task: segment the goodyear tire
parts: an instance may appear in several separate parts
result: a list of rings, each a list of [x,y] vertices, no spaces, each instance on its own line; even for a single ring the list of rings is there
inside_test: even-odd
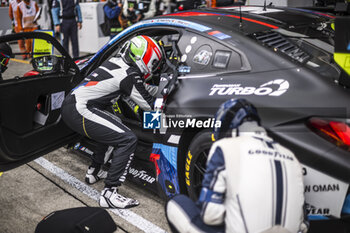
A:
[[[191,199],[195,201],[198,199],[200,193],[201,185],[204,174],[206,168],[206,164],[212,142],[211,138],[212,132],[210,131],[204,131],[199,133],[192,139],[191,143],[187,152],[185,164],[185,181],[188,194]]]

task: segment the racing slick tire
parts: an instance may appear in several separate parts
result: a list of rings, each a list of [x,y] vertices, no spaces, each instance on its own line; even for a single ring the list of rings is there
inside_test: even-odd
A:
[[[185,166],[185,182],[187,190],[188,195],[192,200],[196,201],[199,196],[206,167],[206,164],[209,153],[210,148],[213,143],[211,139],[212,135],[212,131],[204,131],[197,133],[193,139],[190,144],[186,155]]]

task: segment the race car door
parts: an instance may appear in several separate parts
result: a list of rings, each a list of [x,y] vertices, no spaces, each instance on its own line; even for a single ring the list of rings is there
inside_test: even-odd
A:
[[[8,170],[27,162],[56,149],[66,144],[74,139],[77,135],[67,127],[61,119],[60,110],[64,97],[81,79],[78,68],[72,59],[55,38],[49,35],[51,31],[44,32],[37,32],[13,34],[0,37],[0,43],[6,43],[12,48],[12,56],[7,50],[5,55],[9,60],[0,59],[4,66],[8,60],[7,69],[1,74],[0,87],[0,172]],[[32,50],[27,48],[32,46]]]

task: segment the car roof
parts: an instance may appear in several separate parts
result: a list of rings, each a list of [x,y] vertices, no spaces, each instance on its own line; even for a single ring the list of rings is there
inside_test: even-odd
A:
[[[300,31],[304,31],[305,27],[315,24],[317,25],[335,18],[334,16],[318,12],[311,11],[299,8],[266,7],[266,11],[263,6],[242,6],[240,15],[240,8],[236,6],[231,7],[215,8],[203,8],[163,15],[141,21],[127,28],[117,35],[98,51],[82,68],[83,69],[87,67],[91,64],[102,54],[117,41],[126,36],[130,33],[140,28],[150,28],[160,26],[164,26],[190,28],[198,32],[211,35],[215,34],[216,37],[220,39],[230,38],[231,36],[227,35],[235,32],[244,35],[250,35],[257,32],[267,31],[273,29],[281,29],[300,28]],[[242,26],[239,25],[242,18]],[[299,32],[299,30],[292,30],[295,32]]]
[[[335,18],[334,16],[327,14],[299,8],[276,7],[250,6],[241,6],[241,13],[242,17],[240,17],[240,7],[232,6],[233,7],[213,8],[204,8],[164,15],[163,17],[167,17],[181,18],[200,23],[213,28],[218,27],[230,30],[238,29],[241,18],[242,18],[243,29],[241,31],[248,34],[268,29],[284,28],[285,29],[293,27],[307,26],[313,24],[318,24]],[[225,18],[225,22],[223,25],[222,20],[217,25],[217,21],[212,19]]]

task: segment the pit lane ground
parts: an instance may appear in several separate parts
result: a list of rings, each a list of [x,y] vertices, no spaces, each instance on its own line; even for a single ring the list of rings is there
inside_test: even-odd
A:
[[[89,186],[84,183],[84,178],[89,159],[71,152],[65,148],[61,148],[57,150],[20,167],[4,173],[0,178],[0,233],[32,233],[41,219],[53,211],[77,207],[91,206],[94,207],[98,206],[97,200],[100,192],[103,188],[103,182],[99,182],[93,185]],[[108,210],[118,227],[117,232],[148,232],[152,233],[163,232],[170,232],[164,213],[164,201],[158,197],[138,187],[131,183],[127,182],[121,187],[120,192],[126,196],[135,198],[140,201],[140,205],[136,207],[125,210]]]

